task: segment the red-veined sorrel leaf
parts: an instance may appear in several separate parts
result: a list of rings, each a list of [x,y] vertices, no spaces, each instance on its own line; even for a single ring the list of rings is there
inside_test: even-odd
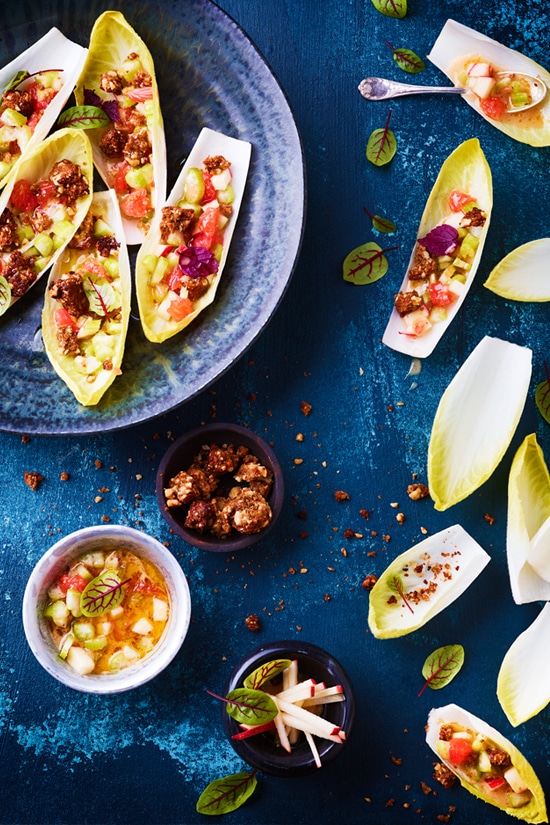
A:
[[[389,590],[399,595],[411,613],[415,613],[410,603],[407,598],[402,580],[399,576],[392,576],[387,583]]]
[[[430,654],[426,660],[422,670],[422,674],[426,681],[418,695],[420,696],[428,686],[433,689],[439,689],[445,687],[457,674],[461,668],[464,662],[464,648],[458,644],[447,645],[437,649]]]
[[[291,660],[287,659],[280,659],[267,662],[256,669],[244,679],[243,684],[245,688],[254,689],[260,688],[262,684],[274,678],[291,665]]]
[[[263,691],[244,688],[238,688],[228,693],[225,699],[227,712],[237,723],[254,724],[261,724],[275,718],[278,712],[278,708],[271,696]]]
[[[372,3],[379,12],[386,16],[397,18],[405,18],[407,11],[407,0],[372,0]]]
[[[384,43],[390,48],[393,53],[393,59],[401,69],[409,73],[415,74],[425,70],[425,63],[420,57],[411,50],[406,48],[395,48],[387,41]]]
[[[397,149],[397,142],[394,133],[389,129],[389,125],[392,113],[390,109],[386,123],[384,127],[374,130],[367,141],[366,154],[368,160],[378,167],[389,163],[395,154]]]
[[[9,308],[11,301],[11,288],[9,282],[2,276],[0,276],[0,316]]]
[[[391,221],[381,216],[375,215],[370,212],[365,206],[363,208],[366,214],[371,218],[372,222],[373,228],[378,231],[386,234],[390,234],[395,232],[396,228],[395,224]]]
[[[89,276],[83,279],[83,287],[89,302],[90,309],[96,314],[102,317],[109,317],[109,315],[116,313],[120,310],[120,306],[117,306],[118,301],[117,294],[110,283],[104,281],[99,283]]]
[[[114,571],[108,570],[104,570],[101,574],[88,583],[81,595],[80,604],[82,614],[87,617],[92,617],[101,615],[110,610],[114,609],[122,600],[124,595],[123,586],[129,579],[121,581],[119,577]]]
[[[377,244],[373,242],[369,242],[358,247],[348,254],[343,263],[343,279],[357,285],[361,285],[371,283],[376,281],[383,277],[386,273],[388,268],[388,261],[384,254],[399,247],[394,247],[383,249]]]
[[[94,106],[75,106],[67,109],[60,115],[57,122],[59,126],[69,127],[83,129],[97,128],[107,125],[111,122],[109,116],[104,112],[102,108]]]
[[[257,786],[256,771],[251,773],[241,772],[218,779],[209,784],[199,797],[196,806],[197,812],[208,815],[221,815],[238,809],[252,794]]]
[[[535,393],[535,402],[540,413],[546,422],[550,424],[550,374],[545,360],[544,365],[546,376],[546,380],[538,384]],[[0,315],[1,313],[1,305],[0,307]]]

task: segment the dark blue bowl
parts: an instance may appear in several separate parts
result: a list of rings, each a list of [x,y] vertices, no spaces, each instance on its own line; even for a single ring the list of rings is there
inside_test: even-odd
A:
[[[254,649],[233,670],[224,689],[224,695],[243,685],[245,677],[264,663],[277,658],[297,659],[300,679],[312,678],[318,682],[325,682],[327,687],[339,684],[344,688],[345,701],[325,705],[322,715],[346,732],[346,739],[340,744],[314,736],[322,766],[327,766],[344,751],[352,730],[355,712],[355,704],[352,686],[343,668],[335,658],[315,645],[297,640],[288,640],[264,644]],[[318,770],[308,744],[302,735],[290,754],[279,746],[272,732],[260,733],[246,739],[236,740],[231,737],[241,730],[238,724],[227,712],[224,704],[222,711],[223,727],[231,745],[243,760],[260,772],[281,777],[300,777]]]

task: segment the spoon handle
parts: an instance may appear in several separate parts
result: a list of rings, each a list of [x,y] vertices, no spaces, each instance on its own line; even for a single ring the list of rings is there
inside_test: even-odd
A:
[[[358,88],[362,96],[368,100],[383,100],[406,95],[439,93],[462,94],[465,90],[464,88],[452,86],[442,87],[418,86],[385,80],[381,78],[370,77],[365,79],[359,84]]]

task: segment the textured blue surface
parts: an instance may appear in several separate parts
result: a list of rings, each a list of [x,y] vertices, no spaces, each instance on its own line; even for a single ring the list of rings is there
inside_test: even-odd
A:
[[[373,168],[363,156],[368,135],[386,121],[389,105],[364,102],[356,86],[368,74],[406,80],[383,41],[426,55],[448,16],[527,54],[546,67],[550,15],[545,1],[466,4],[457,0],[410,0],[410,13],[403,21],[382,17],[369,0],[253,0],[221,0],[220,5],[244,27],[274,70],[290,101],[304,144],[308,183],[308,218],[299,264],[281,306],[247,354],[206,391],[179,409],[127,430],[84,437],[21,440],[15,433],[0,436],[3,460],[0,470],[0,751],[4,784],[0,820],[4,824],[200,823],[194,804],[204,786],[219,775],[245,769],[222,735],[218,706],[203,690],[220,690],[236,662],[258,643],[296,637],[319,645],[337,657],[355,685],[357,712],[353,737],[341,758],[318,774],[294,781],[261,776],[257,792],[228,822],[246,825],[437,822],[437,815],[448,814],[453,825],[503,825],[509,818],[459,789],[438,792],[431,777],[433,757],[424,744],[424,727],[430,707],[456,701],[503,732],[526,754],[550,794],[549,710],[513,730],[496,699],[496,676],[507,648],[538,614],[541,606],[513,604],[505,559],[506,489],[511,457],[525,435],[534,432],[550,460],[550,430],[537,414],[533,397],[549,347],[547,305],[505,302],[482,287],[492,267],[518,244],[548,235],[548,152],[512,142],[455,97],[403,98],[390,104],[399,150],[389,167]],[[139,527],[171,545],[189,581],[193,603],[192,627],[178,657],[162,675],[133,694],[105,698],[76,695],[54,682],[36,663],[26,645],[20,619],[21,598],[31,567],[58,536],[105,518]],[[458,317],[417,377],[407,376],[410,360],[380,345],[394,291],[401,282],[424,203],[443,160],[460,141],[477,135],[493,171],[494,207],[489,237],[476,281]],[[154,481],[160,458],[175,436],[213,418],[248,425],[273,444],[285,474],[286,500],[281,516],[266,541],[232,557],[203,554],[170,535],[156,505]],[[439,514],[428,500],[412,503],[405,494],[413,473],[426,481],[426,453],[431,423],[441,392],[484,333],[533,348],[533,381],[525,411],[510,449],[492,478],[465,502]],[[378,641],[367,632],[368,593],[360,586],[366,574],[382,572],[389,560],[423,537],[459,521],[493,558],[470,590],[418,632],[396,640]],[[341,279],[341,261],[352,248],[370,239],[393,247],[388,275],[370,287],[354,287]],[[420,696],[422,662],[435,647],[456,642],[465,645],[465,666],[451,686]],[[362,206],[393,219],[399,227],[394,238],[375,237]],[[24,470],[39,470],[45,481],[34,493],[22,482]],[[429,64],[418,82],[441,83],[444,77]],[[249,613],[259,614],[263,629],[253,634],[244,625]],[[349,501],[335,502],[337,489],[348,491]],[[313,406],[309,418],[300,411],[304,399]],[[393,502],[407,517],[399,526]],[[421,781],[433,787],[431,795],[422,793]],[[363,537],[345,538],[347,528]]]

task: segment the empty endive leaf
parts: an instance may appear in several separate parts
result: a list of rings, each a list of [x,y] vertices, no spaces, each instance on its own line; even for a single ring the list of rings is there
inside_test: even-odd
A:
[[[547,823],[547,816],[544,792],[533,768],[517,747],[497,730],[478,717],[455,704],[450,704],[430,711],[426,731],[426,742],[438,757],[458,778],[462,786],[475,796],[517,818],[532,823]],[[452,731],[459,734],[455,741],[462,738],[462,745],[466,742],[475,745],[471,758],[463,764],[449,758],[453,738],[448,739]],[[492,772],[482,771],[484,756],[488,759],[491,749],[508,754],[510,765],[503,768],[502,773],[496,769]],[[446,726],[444,738],[440,737],[441,726]],[[477,759],[481,769],[476,769],[475,759]],[[468,748],[461,749],[464,753]]]
[[[368,622],[371,632],[378,638],[392,638],[407,634],[422,626],[458,598],[477,577],[491,559],[477,542],[459,525],[454,525],[427,538],[397,557],[381,575],[370,593]]]
[[[515,432],[524,407],[530,382],[532,353],[530,349],[496,338],[485,336],[465,361],[444,392],[435,415],[428,450],[428,477],[430,493],[437,510],[444,510],[467,497],[488,479],[501,461]]]
[[[425,206],[417,233],[417,239],[425,239],[430,232],[448,233],[456,239],[448,253],[445,243],[441,251],[430,253],[430,265],[438,268],[438,285],[413,279],[408,276],[415,265],[418,252],[424,249],[418,241],[414,245],[400,291],[407,295],[414,293],[420,308],[401,315],[394,306],[383,337],[383,343],[395,350],[413,357],[425,358],[430,355],[461,307],[476,275],[489,228],[493,197],[491,171],[478,140],[474,138],[461,143],[444,161]],[[475,204],[486,216],[482,225],[465,228],[462,224],[468,221],[468,210]],[[433,301],[424,301],[438,288],[442,289],[443,295],[433,295]],[[464,237],[459,237],[459,225]]]
[[[550,644],[550,604],[548,601],[535,620],[513,643],[505,655],[500,668],[497,681],[497,696],[502,707],[511,724],[517,726],[539,713],[550,701],[550,668],[548,660],[548,651]]]
[[[503,258],[491,272],[483,285],[499,296],[516,301],[533,302],[541,302],[550,301],[550,279],[548,269],[548,262],[550,258],[550,238],[544,238],[529,242],[516,248]]]
[[[46,352],[54,369],[82,405],[89,406],[97,404],[120,372],[130,314],[131,292],[131,276],[129,259],[116,194],[111,190],[95,193],[88,215],[84,221],[85,233],[82,239],[79,232],[52,269],[48,282],[42,318],[42,334]]]
[[[244,194],[251,153],[251,144],[204,127],[194,144],[165,204],[157,214],[146,239],[139,250],[136,262],[136,289],[141,322],[145,336],[154,343],[160,343],[177,334],[192,322],[214,300],[227,257],[231,240]],[[170,233],[167,223],[165,232],[163,218],[164,208],[186,215],[195,214],[188,226],[183,230],[176,224]],[[221,158],[230,164],[221,175],[203,175],[205,160]],[[199,277],[203,266],[198,259],[196,271],[186,277],[184,259],[189,258],[188,265],[192,265],[193,259],[199,254],[206,259],[204,277]],[[216,228],[210,236],[202,227],[211,224],[212,219]],[[224,186],[223,191],[215,189],[214,182]],[[201,288],[198,294],[194,295],[195,284]]]
[[[532,562],[537,563],[542,545],[542,535],[541,531],[545,531],[550,519],[550,475],[535,434],[530,434],[524,440],[516,452],[511,465],[508,484],[508,503],[506,544],[508,567],[513,600],[518,604],[542,600],[550,600],[550,583],[542,578]]]
[[[427,57],[436,66],[447,75],[454,84],[459,86],[458,75],[463,69],[467,58],[473,57],[491,63],[497,71],[519,72],[539,77],[546,85],[550,87],[550,74],[541,66],[531,59],[468,27],[450,19],[448,19]],[[550,94],[536,107],[521,113],[509,113],[499,120],[489,117],[481,110],[479,99],[473,92],[468,92],[462,96],[464,100],[492,125],[517,141],[536,146],[550,146]]]

